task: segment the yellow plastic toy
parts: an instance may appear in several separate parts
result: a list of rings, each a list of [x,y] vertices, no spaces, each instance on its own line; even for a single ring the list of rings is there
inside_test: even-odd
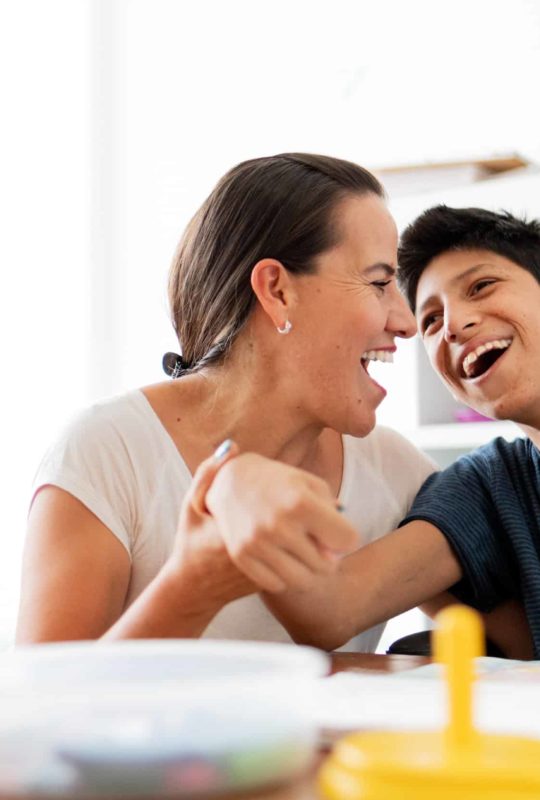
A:
[[[451,606],[438,613],[435,634],[435,658],[445,665],[449,705],[449,720],[445,730],[433,732],[380,732],[349,735],[339,742],[318,773],[321,796],[334,800],[465,800],[540,800],[540,742],[523,738],[490,735],[479,732],[472,724],[472,692],[474,677],[474,658],[483,652],[483,634],[481,618],[476,612],[466,606]]]

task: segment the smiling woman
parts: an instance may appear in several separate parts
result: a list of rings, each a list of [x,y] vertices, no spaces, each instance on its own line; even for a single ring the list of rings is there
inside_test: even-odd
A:
[[[243,162],[224,176],[192,219],[180,241],[170,272],[169,299],[182,354],[167,354],[163,365],[174,380],[149,386],[94,406],[73,422],[45,457],[36,479],[26,547],[18,638],[22,641],[107,637],[188,636],[289,640],[287,620],[276,621],[258,595],[291,589],[309,593],[320,576],[337,571],[339,557],[397,525],[433,464],[394,431],[375,429],[375,410],[386,392],[367,372],[369,360],[391,360],[396,338],[413,336],[415,320],[395,285],[397,229],[386,207],[381,186],[367,170],[349,162],[324,156],[291,153]],[[232,439],[255,460],[263,455],[280,462],[291,480],[277,518],[269,517],[254,531],[218,527],[201,498],[222,463],[237,451],[223,446],[213,460],[205,460],[223,440]],[[354,646],[373,651],[381,631],[380,625],[362,634]],[[259,473],[241,492],[245,500],[254,487],[271,490]],[[234,506],[236,491],[231,487],[227,503]]]

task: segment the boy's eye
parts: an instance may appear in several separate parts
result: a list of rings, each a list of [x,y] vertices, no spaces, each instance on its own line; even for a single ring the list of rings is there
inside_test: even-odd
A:
[[[491,285],[495,283],[495,279],[484,279],[477,282],[472,288],[471,293],[474,294]]]
[[[438,320],[440,315],[434,313],[428,315],[422,320],[421,329],[422,333],[426,333],[431,326]]]

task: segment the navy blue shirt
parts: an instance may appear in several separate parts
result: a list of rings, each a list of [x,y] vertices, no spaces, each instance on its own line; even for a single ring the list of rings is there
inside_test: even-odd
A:
[[[499,438],[458,460],[444,471],[431,475],[423,485],[402,525],[413,520],[424,520],[433,524],[445,535],[461,564],[464,576],[451,590],[458,599],[482,611],[489,611],[508,598],[520,599],[524,605],[534,644],[535,657],[540,659],[540,452],[529,439],[517,439],[511,443]]]

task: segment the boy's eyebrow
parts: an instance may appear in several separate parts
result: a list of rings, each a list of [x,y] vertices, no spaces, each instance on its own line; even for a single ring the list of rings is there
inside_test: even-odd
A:
[[[372,265],[371,265],[364,270],[364,274],[368,275],[375,272],[382,270],[386,273],[388,277],[393,277],[396,273],[396,269],[389,264],[382,262],[378,262]]]
[[[452,285],[456,284],[483,268],[491,265],[484,263],[477,264],[470,267],[452,278],[449,283]],[[416,311],[417,314],[422,314],[428,306],[437,300],[437,295],[432,295],[426,299]]]

